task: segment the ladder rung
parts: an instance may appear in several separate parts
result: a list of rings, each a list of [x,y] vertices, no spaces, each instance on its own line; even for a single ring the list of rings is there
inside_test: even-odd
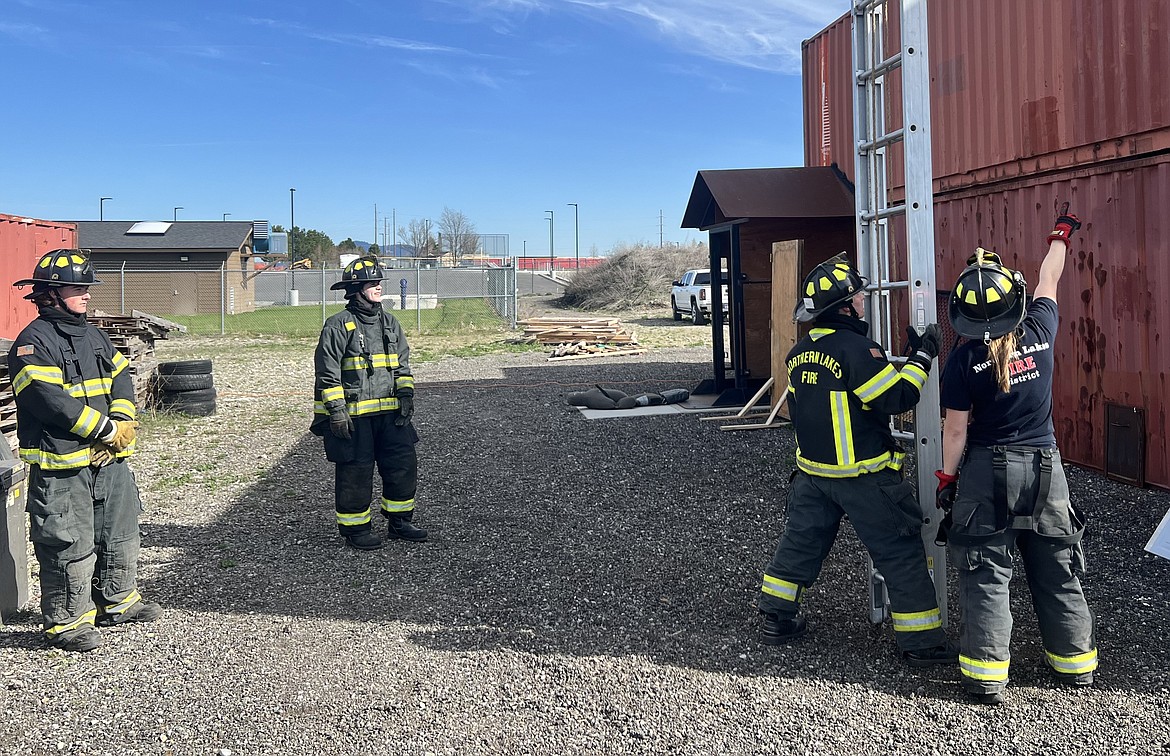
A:
[[[868,80],[875,79],[884,75],[899,67],[902,62],[902,52],[900,51],[873,68],[857,72],[857,82],[859,85],[863,84]]]
[[[877,6],[885,4],[888,0],[864,0],[855,3],[853,11],[855,15],[861,15],[868,12]]]
[[[866,287],[866,291],[881,291],[887,289],[910,289],[910,281],[880,281],[877,283],[870,283],[868,287]]]
[[[894,438],[901,440],[916,440],[916,434],[904,431],[892,430],[891,432]]]
[[[863,223],[867,223],[876,219],[880,220],[898,216],[905,214],[907,207],[903,204],[884,208],[874,212],[863,212],[860,217]]]
[[[904,129],[900,128],[871,141],[858,143],[858,152],[863,153],[876,149],[880,149],[896,142],[901,141],[904,137]]]

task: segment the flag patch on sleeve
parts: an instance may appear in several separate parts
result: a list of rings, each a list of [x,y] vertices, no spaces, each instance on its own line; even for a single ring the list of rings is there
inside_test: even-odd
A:
[[[20,357],[27,356],[34,354],[34,345],[23,345],[16,348],[16,356]]]

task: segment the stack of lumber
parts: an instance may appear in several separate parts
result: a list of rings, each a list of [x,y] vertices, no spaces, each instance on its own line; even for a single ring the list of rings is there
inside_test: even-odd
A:
[[[552,354],[548,359],[552,361],[578,359],[599,356],[614,356],[643,354],[646,350],[634,344],[622,345],[600,344],[592,344],[582,341],[577,343],[556,345]]]
[[[619,319],[602,317],[596,318],[536,317],[521,321],[517,324],[524,329],[522,342],[552,345],[554,349],[550,360],[582,359],[587,357],[639,354],[646,352],[644,348],[639,347],[633,333],[626,331]]]
[[[523,328],[525,341],[553,345],[580,342],[614,344],[636,344],[636,339],[632,332],[627,332],[622,325],[620,320],[615,318],[574,318],[538,317],[520,321],[518,325]]]
[[[134,386],[136,404],[141,408],[149,405],[152,400],[153,383],[158,361],[155,352],[155,340],[168,338],[171,331],[186,332],[186,327],[170,321],[135,310],[129,315],[113,315],[96,310],[87,317],[91,323],[107,333],[114,345],[130,361],[130,371]]]
[[[15,398],[12,388],[8,368],[7,360],[12,341],[8,339],[0,338],[0,433],[9,444],[14,456],[17,455],[18,445],[16,435],[16,411]]]

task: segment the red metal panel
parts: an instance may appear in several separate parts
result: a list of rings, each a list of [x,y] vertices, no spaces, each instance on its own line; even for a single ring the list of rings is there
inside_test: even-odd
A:
[[[76,225],[0,214],[0,286],[5,288],[4,304],[0,309],[0,337],[12,339],[37,315],[36,308],[22,296],[29,289],[19,290],[11,287],[12,282],[29,277],[36,262],[42,254],[53,249],[76,247]]]
[[[1119,165],[1100,166],[938,197],[935,206],[938,288],[949,288],[976,245],[997,251],[1008,266],[1019,268],[1034,285],[1046,247],[1043,241],[1061,201],[1068,201],[1087,223],[1075,238],[1059,291],[1061,322],[1056,348],[1057,372],[1054,383],[1054,421],[1063,456],[1070,461],[1101,470],[1105,463],[1105,405],[1111,403],[1144,408],[1147,420],[1146,481],[1170,489],[1170,385],[1170,338],[1161,338],[1170,328],[1170,298],[1164,295],[1170,276],[1170,224],[1164,208],[1170,207],[1170,154]]]
[[[976,2],[929,1],[933,157],[937,190],[945,190],[1155,152],[1170,148],[1170,88],[1158,85],[1170,69],[1170,4],[1160,0],[1127,0],[1113,4],[1092,0],[983,0]],[[804,43],[805,165],[825,165],[835,161],[848,175],[853,176],[851,28],[848,14]],[[900,97],[896,75],[887,88],[887,108],[895,115]],[[891,176],[891,186],[901,185],[897,176]]]

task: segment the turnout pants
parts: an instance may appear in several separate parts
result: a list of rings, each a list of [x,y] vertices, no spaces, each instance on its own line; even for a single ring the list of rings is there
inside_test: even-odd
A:
[[[30,536],[40,571],[41,605],[45,633],[51,638],[65,638],[87,625],[94,625],[98,615],[121,614],[141,600],[136,583],[137,561],[140,547],[139,518],[142,506],[133,474],[125,461],[119,460],[101,468],[87,468],[57,471],[31,466],[27,510],[30,516]]]
[[[1058,450],[1025,447],[970,448],[960,472],[949,549],[957,571],[961,614],[960,667],[964,688],[976,693],[996,692],[1008,683],[1013,620],[1010,610],[1009,584],[1013,573],[1012,550],[1019,549],[1049,666],[1067,682],[1089,684],[1097,665],[1093,617],[1086,601],[1078,575],[1084,572],[1084,558],[1080,543],[1085,521],[1072,505]]]
[[[353,418],[354,427],[351,439],[340,439],[325,431],[324,442],[327,459],[335,464],[335,510],[339,532],[344,536],[369,531],[372,526],[371,502],[374,470],[376,466],[382,482],[381,509],[384,516],[411,519],[414,510],[417,476],[417,457],[415,447],[418,437],[411,423],[398,427],[393,421],[399,416],[395,412]]]
[[[773,613],[783,619],[795,617],[806,590],[814,583],[837,535],[842,517],[848,516],[858,536],[886,580],[896,640],[903,652],[944,645],[946,641],[920,534],[923,521],[913,485],[903,480],[900,471],[888,469],[851,478],[824,478],[797,471],[790,487],[787,508],[787,526],[770,564],[766,568],[759,607],[762,612]]]

